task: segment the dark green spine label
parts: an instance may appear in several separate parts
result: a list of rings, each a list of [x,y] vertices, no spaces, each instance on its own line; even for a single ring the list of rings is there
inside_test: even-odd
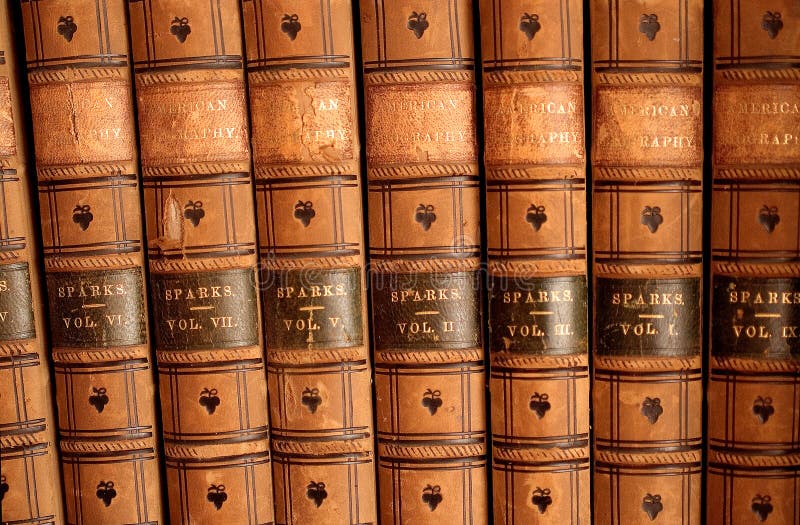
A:
[[[35,338],[36,334],[34,317],[32,307],[32,298],[28,263],[17,263],[0,266],[0,341],[6,341]]]
[[[740,278],[716,275],[713,280],[712,341],[712,351],[714,355],[779,359],[784,358],[800,358],[800,279],[784,278]]]
[[[701,343],[701,284],[699,278],[673,279],[619,279],[597,278],[595,292],[596,348],[598,354],[612,356],[656,356],[669,357],[692,356],[699,354]]]
[[[587,322],[587,284],[585,275],[547,278],[503,277],[491,277],[490,311],[491,351],[507,351],[524,352],[547,355],[563,355],[587,352],[588,345]]]
[[[258,305],[254,270],[248,268],[223,271],[203,272],[188,272],[180,274],[151,274],[151,291],[154,311],[156,344],[159,350],[189,350],[227,348],[258,345],[259,341],[258,317]]]
[[[146,344],[146,319],[143,292],[142,268],[76,272],[52,272],[47,275],[47,284],[50,307],[50,320],[53,346],[60,347],[97,348]]]
[[[413,274],[376,273],[371,278],[375,340],[376,350],[391,349],[472,348],[481,346],[481,336],[480,275],[475,272],[463,272],[440,274],[423,273]]]
[[[263,282],[265,311],[269,312],[265,319],[268,348],[276,349],[309,348],[342,348],[363,345],[361,268],[346,269],[323,270],[315,269],[266,272]]]

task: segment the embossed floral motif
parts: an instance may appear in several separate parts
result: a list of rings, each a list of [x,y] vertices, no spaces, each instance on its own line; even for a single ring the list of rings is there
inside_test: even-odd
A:
[[[552,505],[551,489],[545,488],[536,487],[532,494],[532,502],[539,510],[540,514],[544,514],[546,511],[548,506]]]
[[[226,500],[227,502],[228,497],[225,486],[222,484],[219,485],[211,484],[207,490],[207,501],[213,504],[216,510],[220,510]]]
[[[106,482],[101,480],[98,484],[96,488],[96,494],[97,498],[102,500],[105,506],[108,507],[111,505],[112,501],[117,495],[117,493],[114,487],[114,482],[110,481]]]
[[[768,11],[762,16],[761,27],[764,31],[766,31],[771,39],[776,39],[783,26],[782,16],[780,12],[774,12]]]
[[[440,390],[425,389],[421,403],[423,407],[427,408],[431,415],[435,415],[438,409],[442,406],[443,402],[441,398],[441,394]]]
[[[184,43],[191,32],[191,28],[187,17],[176,17],[172,20],[170,28],[170,32],[181,44]]]
[[[539,21],[539,14],[530,14],[526,12],[521,16],[519,28],[526,36],[529,41],[533,39],[538,31],[541,29],[541,25]]]
[[[78,28],[77,24],[74,21],[73,16],[61,16],[58,21],[57,30],[60,35],[64,37],[67,42],[71,42]]]
[[[217,389],[213,388],[204,388],[201,392],[198,401],[199,404],[204,407],[209,415],[211,415],[215,413],[217,407],[220,405],[221,401],[217,394],[218,394]]]
[[[640,18],[639,31],[644,34],[652,42],[655,38],[657,33],[661,28],[657,14],[642,14]]]
[[[754,401],[752,409],[753,414],[758,418],[759,422],[765,424],[774,413],[775,409],[772,404],[772,398],[768,396],[766,397],[758,396]]]
[[[663,510],[662,497],[658,494],[653,495],[647,492],[643,499],[641,508],[648,516],[651,521],[655,520],[659,513]]]
[[[664,411],[663,406],[662,408],[660,398],[656,397],[654,398],[646,397],[641,406],[641,412],[648,420],[651,424],[655,424]]]
[[[772,233],[780,222],[780,218],[777,206],[769,206],[765,204],[759,211],[758,218],[759,222],[768,233]]]
[[[106,405],[109,401],[106,388],[102,387],[98,388],[92,387],[93,394],[89,398],[89,404],[94,406],[98,413],[102,413]]]
[[[774,511],[773,506],[771,503],[771,496],[757,494],[751,501],[751,510],[756,516],[759,522],[765,522],[770,514]]]
[[[299,16],[296,14],[283,14],[282,21],[280,27],[282,32],[286,34],[290,40],[294,41],[302,27],[299,21]]]
[[[647,227],[651,233],[655,233],[663,222],[663,217],[661,214],[661,208],[657,206],[646,206],[641,213],[641,223]]]
[[[299,200],[294,207],[294,217],[302,223],[304,227],[308,227],[312,219],[315,217],[316,213],[313,207],[312,201],[305,201]]]
[[[312,480],[307,486],[307,490],[306,494],[307,498],[312,500],[316,507],[320,507],[328,496],[326,489],[326,484],[323,482],[316,482]]]
[[[319,406],[322,402],[322,398],[319,394],[319,389],[315,387],[311,388],[307,387],[303,391],[301,397],[301,403],[307,407],[310,413],[314,414]]]
[[[189,220],[194,227],[198,226],[201,219],[205,217],[205,212],[203,209],[203,205],[202,201],[195,201],[189,200],[187,204],[184,207],[183,215],[185,219]]]
[[[83,231],[87,230],[94,217],[91,211],[91,206],[87,204],[88,205],[82,205],[78,204],[73,210],[73,220]]]
[[[407,28],[412,31],[415,35],[417,39],[420,39],[423,35],[425,31],[429,26],[429,22],[427,20],[427,14],[424,12],[420,12],[412,11],[412,14],[408,17]]]
[[[530,224],[534,231],[538,232],[541,228],[544,223],[547,222],[548,218],[545,212],[545,206],[539,205],[531,204],[527,210],[525,219]]]
[[[531,411],[532,411],[536,414],[538,419],[542,419],[549,410],[551,409],[551,405],[549,401],[549,395],[546,393],[542,393],[534,392],[530,399],[529,406]]]
[[[428,484],[423,490],[422,497],[422,501],[428,506],[431,511],[435,511],[438,506],[442,501],[443,497],[441,494],[441,487],[438,485],[434,485]]]
[[[429,230],[433,222],[435,222],[437,217],[434,211],[434,206],[430,204],[429,205],[421,204],[416,208],[415,221],[419,223],[425,231]]]

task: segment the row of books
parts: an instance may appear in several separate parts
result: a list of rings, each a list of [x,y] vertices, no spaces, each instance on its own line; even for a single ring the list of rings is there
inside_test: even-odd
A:
[[[0,505],[3,524],[472,524],[700,524],[800,523],[800,7],[795,0],[713,1],[713,85],[704,85],[703,0],[369,0],[210,0],[0,0]],[[586,140],[584,16],[591,45],[591,126]],[[703,90],[713,89],[712,133],[703,133]],[[591,145],[591,228],[587,224],[586,148]],[[704,282],[710,284],[708,345],[702,336]],[[703,184],[705,152],[711,153],[711,184]],[[38,179],[38,211],[30,191]]]

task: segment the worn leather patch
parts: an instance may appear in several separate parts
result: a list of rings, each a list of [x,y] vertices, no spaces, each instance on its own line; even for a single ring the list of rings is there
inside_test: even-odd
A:
[[[587,330],[587,296],[585,276],[534,278],[493,277],[491,281],[490,317],[492,351],[503,350],[529,352],[538,354],[561,355],[587,352],[588,343]]]
[[[19,263],[0,266],[0,341],[26,339],[35,337],[35,322],[32,307],[31,287],[28,263]]]
[[[377,350],[390,349],[470,348],[481,345],[480,303],[480,280],[478,274],[473,272],[401,274],[381,273],[375,272],[372,277],[374,327],[376,327],[375,346]]]
[[[718,356],[756,357],[761,358],[800,358],[800,279],[782,278],[757,278],[722,276],[714,276],[712,306],[713,304],[712,343],[713,353]]]
[[[146,317],[143,293],[143,279],[141,267],[128,269],[79,272],[50,272],[47,276],[47,282],[53,345],[59,347],[102,348],[146,344]]]
[[[13,113],[11,99],[9,83],[8,77],[2,76],[0,79],[0,156],[12,156],[16,154],[16,135],[14,127]]]
[[[360,268],[326,270],[290,270],[268,273],[262,285],[268,285],[263,294],[265,309],[269,314],[264,316],[268,348],[273,349],[302,348],[341,348],[359,346],[363,343],[361,276]]]
[[[185,350],[226,348],[257,345],[259,341],[258,324],[257,320],[259,314],[253,269],[236,269],[224,271],[204,272],[188,272],[180,274],[151,274],[151,283],[156,324],[155,334],[157,346],[160,350]]]
[[[597,278],[595,292],[595,322],[597,337],[596,350],[599,355],[613,356],[622,355],[649,356],[689,356],[699,354],[701,334],[700,329],[701,286],[699,278],[677,279],[615,279]]]

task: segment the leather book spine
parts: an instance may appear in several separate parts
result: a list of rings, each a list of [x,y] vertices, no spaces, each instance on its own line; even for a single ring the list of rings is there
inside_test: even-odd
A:
[[[242,0],[245,29],[260,254],[266,342],[277,524],[367,525],[377,523],[371,371],[367,325],[364,241],[353,32],[353,6],[351,1]]]
[[[707,524],[712,525],[755,523],[800,523],[800,327],[800,55],[800,5],[793,1],[753,2],[714,1],[713,168],[711,226],[711,349],[708,389]]]
[[[16,0],[1,0],[0,5],[0,522],[29,525],[60,525],[64,524],[61,481],[56,445],[54,405],[47,346],[44,305],[40,277],[40,262],[34,224],[35,207],[32,201],[32,182],[28,167],[30,161],[27,140],[26,112],[21,95],[24,89],[22,58],[18,56],[20,33]]]
[[[594,519],[596,524],[701,523],[703,385],[702,381],[703,171],[703,2],[699,0],[599,0],[590,2],[593,97],[592,170],[593,188],[592,220],[594,304],[593,375],[593,447]]]
[[[421,0],[411,7],[406,2],[360,1],[361,31],[363,51],[370,263],[378,446],[378,478],[381,524],[485,524],[488,518],[485,373],[482,332],[482,291],[480,223],[480,182],[477,138],[473,3],[465,0]]]
[[[258,292],[255,215],[240,4],[238,0],[218,0],[203,4],[190,0],[129,0],[148,248],[155,345],[157,354],[170,521],[174,524],[206,523],[273,524],[274,515],[265,363]]]
[[[147,524],[163,523],[155,384],[147,321],[141,203],[125,0],[102,2],[79,0],[68,3],[33,1],[22,2],[40,209],[51,338],[57,394],[59,434],[68,523],[88,524],[117,522]]]
[[[586,166],[584,128],[583,27],[582,1],[567,0],[534,6],[518,1],[480,0],[480,16],[483,70],[484,127],[490,331],[493,505],[494,523],[499,525],[561,523],[590,524],[589,389],[586,235]]]

